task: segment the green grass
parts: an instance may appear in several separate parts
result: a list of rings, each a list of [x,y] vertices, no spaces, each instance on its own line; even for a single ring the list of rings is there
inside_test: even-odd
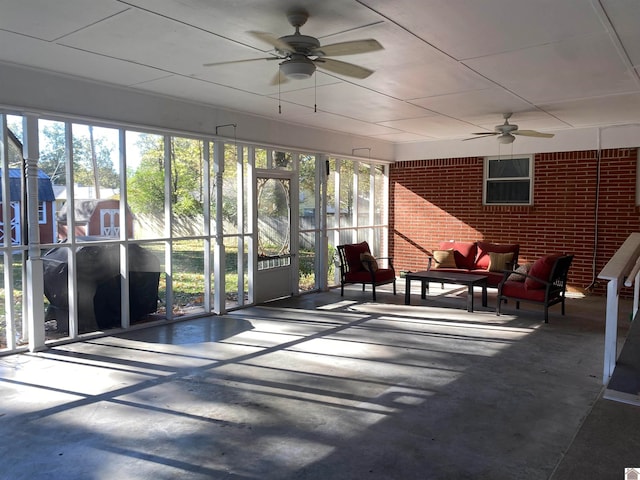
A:
[[[203,305],[205,278],[204,273],[204,254],[202,241],[177,241],[173,247],[173,278],[174,306],[184,306]],[[237,270],[238,260],[237,248],[226,246],[225,251],[226,256],[225,261],[226,271],[224,281],[228,299],[232,301],[237,299],[238,289],[238,274]],[[300,269],[300,290],[307,291],[315,288],[314,251],[301,251],[299,255]],[[22,257],[15,254],[12,265],[14,280],[13,292],[16,312],[21,312],[22,306]],[[6,292],[5,288],[0,288],[0,346],[4,345],[6,333],[6,323],[5,310]],[[164,259],[164,247],[160,244],[151,244],[143,246],[154,253],[160,259]],[[162,274],[159,286],[159,298],[166,299],[166,281]],[[4,278],[4,265],[0,263],[0,279]],[[248,291],[248,279],[244,279],[244,290]],[[21,319],[16,319],[16,328],[21,328]],[[45,310],[49,303],[45,297]],[[246,254],[244,261],[246,266],[248,260]]]

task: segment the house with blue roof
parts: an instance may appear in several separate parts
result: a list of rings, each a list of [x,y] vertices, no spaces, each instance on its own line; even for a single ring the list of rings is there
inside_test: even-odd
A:
[[[7,223],[3,217],[3,209],[0,207],[0,242],[4,242],[5,232],[10,230],[12,245],[19,245],[26,241],[26,235],[27,227],[22,220],[25,216],[21,213],[26,202],[26,190],[24,186],[26,179],[22,169],[18,168],[9,168],[9,185],[10,219]],[[55,217],[55,197],[50,177],[43,171],[38,169],[38,219],[41,243],[53,243],[57,235]],[[2,180],[4,173],[0,168],[0,206],[6,198],[2,189],[3,184]]]

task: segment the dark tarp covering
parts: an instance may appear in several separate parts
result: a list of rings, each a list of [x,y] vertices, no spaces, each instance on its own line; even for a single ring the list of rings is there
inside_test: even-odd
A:
[[[121,323],[120,266],[119,244],[87,244],[79,247],[76,254],[77,268],[78,312],[79,333],[118,327]],[[138,245],[132,244],[128,246],[129,259],[130,299],[130,320],[134,322],[144,316],[157,310],[160,267],[158,259],[151,253]],[[68,277],[67,248],[54,248],[43,255],[44,271],[44,288],[46,297],[54,308],[48,312],[47,320],[56,319],[58,323],[58,330],[68,331]]]

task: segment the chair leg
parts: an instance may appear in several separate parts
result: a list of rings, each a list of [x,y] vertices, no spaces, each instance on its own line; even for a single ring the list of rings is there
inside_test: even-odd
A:
[[[376,287],[374,282],[372,285],[372,298],[375,303],[376,300]]]
[[[365,285],[363,282],[362,286],[362,290],[364,293],[365,289]]]
[[[565,314],[565,301],[563,297],[561,304],[561,312],[564,317]]]
[[[341,296],[344,296],[344,283],[341,283]]]
[[[545,323],[549,323],[548,316],[548,307],[549,306],[545,305],[544,313]]]
[[[499,297],[498,297],[496,305],[496,315],[499,316],[500,316],[501,312],[501,307],[502,299]]]
[[[393,294],[396,295],[396,281],[394,278],[393,283]]]
[[[518,301],[516,301],[516,309],[519,309],[520,307],[520,302]]]

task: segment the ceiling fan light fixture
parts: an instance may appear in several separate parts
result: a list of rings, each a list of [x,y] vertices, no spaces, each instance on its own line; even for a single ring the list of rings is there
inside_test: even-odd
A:
[[[306,79],[312,76],[316,69],[315,63],[308,59],[303,57],[301,58],[296,58],[284,61],[280,65],[280,69],[285,76],[292,79]]]
[[[498,135],[497,139],[500,144],[510,144],[514,142],[515,138],[515,136],[510,133],[506,132],[508,133],[503,133],[499,135]]]

